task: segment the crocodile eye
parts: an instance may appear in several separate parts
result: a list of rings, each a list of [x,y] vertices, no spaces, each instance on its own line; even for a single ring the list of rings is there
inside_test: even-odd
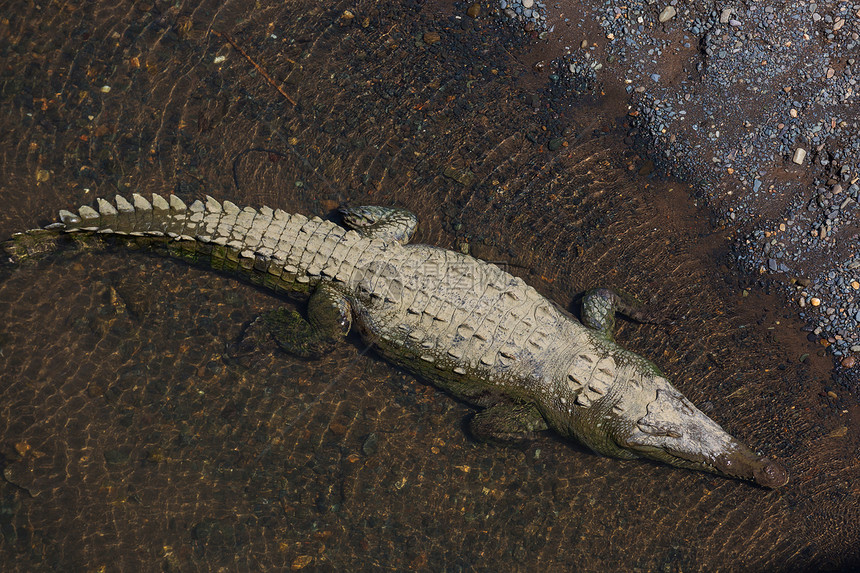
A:
[[[680,427],[674,424],[667,422],[650,422],[643,418],[637,422],[638,428],[644,433],[653,436],[665,436],[676,439],[681,438],[683,433]]]

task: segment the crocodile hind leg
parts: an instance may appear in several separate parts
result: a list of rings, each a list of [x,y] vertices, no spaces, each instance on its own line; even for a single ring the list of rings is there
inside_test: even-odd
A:
[[[597,288],[586,292],[582,301],[582,320],[584,325],[600,332],[609,339],[613,339],[616,311],[638,322],[646,323],[655,322],[656,317],[653,313],[646,311],[643,304],[630,295],[606,288]]]
[[[308,319],[303,318],[297,311],[285,308],[281,308],[263,313],[247,328],[238,346],[236,355],[253,351],[255,346],[259,346],[263,333],[272,337],[282,349],[291,354],[305,358],[317,358],[333,350],[336,344],[344,339],[351,327],[352,318],[349,302],[333,287],[327,283],[323,283],[314,292],[308,301]]]
[[[405,245],[411,238],[417,227],[417,217],[409,211],[403,209],[373,206],[359,206],[357,207],[342,207],[340,211],[344,217],[344,223],[349,227],[369,238],[378,238],[388,240],[393,240]]]
[[[534,404],[523,404],[503,402],[494,405],[475,414],[469,422],[469,430],[474,438],[483,441],[508,443],[522,441],[532,438],[536,432],[548,429],[546,422]]]

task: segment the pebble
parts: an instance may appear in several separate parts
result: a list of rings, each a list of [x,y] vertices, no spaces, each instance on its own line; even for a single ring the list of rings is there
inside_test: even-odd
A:
[[[658,18],[659,22],[663,23],[673,18],[677,13],[675,8],[671,5],[664,8],[660,14]]]
[[[715,3],[707,7],[670,0],[639,0],[630,4],[604,0],[600,34],[608,40],[605,53],[615,57],[615,64],[624,74],[628,94],[640,94],[632,113],[638,134],[661,156],[668,158],[669,169],[690,170],[704,180],[714,169],[733,178],[739,191],[732,200],[735,208],[723,214],[727,220],[751,221],[772,198],[797,198],[797,216],[792,214],[776,239],[771,226],[749,241],[741,260],[749,269],[792,276],[808,276],[812,282],[806,293],[798,294],[796,285],[785,285],[785,293],[801,317],[821,327],[837,361],[860,349],[860,274],[850,271],[852,262],[860,263],[852,233],[860,208],[860,141],[856,137],[860,124],[854,105],[860,91],[860,69],[853,53],[860,47],[860,2],[845,4],[781,4],[771,0]],[[704,60],[697,67],[715,90],[692,94],[687,81],[662,81],[661,58],[701,41]],[[789,161],[796,166],[787,170],[812,179],[812,195],[783,180],[780,173]],[[564,61],[564,72],[579,76],[590,63],[580,49]],[[832,250],[827,269],[813,269],[806,263],[817,254]],[[702,193],[719,205],[724,191],[704,181]],[[524,0],[504,0],[522,20]],[[679,22],[662,30],[652,27],[654,14],[662,24],[677,18]],[[750,111],[737,119],[730,116],[733,109]],[[589,47],[580,37],[572,46]],[[540,0],[534,0],[535,11],[543,7]],[[719,89],[729,97],[718,101]],[[841,194],[834,188],[838,183],[844,187]]]
[[[431,45],[440,41],[441,37],[439,33],[435,32],[429,31],[424,33],[423,38],[424,44]]]
[[[524,8],[529,9],[533,7],[534,5],[534,0],[522,0],[522,4]]]
[[[555,151],[562,147],[565,141],[563,137],[559,137],[553,139],[549,141],[547,148],[551,151]]]

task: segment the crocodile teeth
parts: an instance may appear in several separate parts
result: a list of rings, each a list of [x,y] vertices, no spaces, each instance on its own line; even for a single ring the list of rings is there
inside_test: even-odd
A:
[[[101,215],[106,216],[117,215],[117,211],[116,208],[103,198],[97,198],[98,211]]]
[[[131,203],[126,199],[120,195],[115,195],[115,202],[118,210],[123,213],[132,212],[135,210]]]
[[[81,222],[81,218],[69,211],[65,210],[60,210],[59,213],[60,220],[65,224],[68,225],[76,224]]]
[[[135,209],[141,211],[148,211],[152,209],[152,205],[143,197],[136,193],[132,193],[133,204]]]
[[[155,209],[160,210],[167,210],[170,208],[170,204],[161,196],[157,194],[153,193],[152,196],[152,204]]]
[[[188,209],[193,212],[202,213],[205,209],[204,205],[200,200],[195,200]]]
[[[186,205],[178,196],[170,194],[169,199],[169,204],[171,209],[175,211],[186,211]]]

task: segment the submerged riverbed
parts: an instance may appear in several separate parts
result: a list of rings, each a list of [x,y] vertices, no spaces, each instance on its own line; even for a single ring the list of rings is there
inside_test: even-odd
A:
[[[808,341],[794,312],[737,268],[729,252],[737,235],[694,204],[695,189],[653,176],[648,158],[623,142],[637,126],[622,103],[624,96],[570,76],[551,81],[533,39],[492,13],[490,4],[471,17],[468,3],[258,2],[254,8],[215,1],[115,6],[9,4],[0,45],[8,63],[0,77],[0,163],[0,236],[52,221],[57,211],[118,193],[174,192],[186,200],[204,195],[327,217],[339,203],[397,205],[419,214],[417,239],[495,261],[565,307],[593,285],[615,286],[665,310],[671,326],[619,322],[618,342],[656,362],[689,398],[736,437],[788,466],[792,481],[778,491],[646,462],[605,459],[548,434],[522,448],[472,443],[462,427],[470,408],[381,360],[355,338],[317,362],[273,352],[231,361],[224,351],[259,312],[285,303],[261,290],[184,264],[129,252],[65,253],[6,272],[0,282],[0,552],[10,570],[78,569],[135,570],[243,568],[330,570],[388,569],[713,570],[811,570],[847,568],[859,559],[857,400],[831,380],[829,356]]]

